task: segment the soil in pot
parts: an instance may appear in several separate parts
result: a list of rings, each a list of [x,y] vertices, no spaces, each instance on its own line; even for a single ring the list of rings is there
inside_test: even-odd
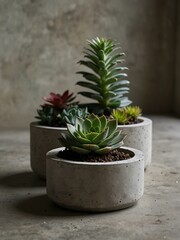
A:
[[[124,151],[126,150],[119,149],[115,149],[111,151],[110,152],[103,155],[98,155],[94,153],[86,154],[88,155],[83,155],[76,153],[75,153],[70,150],[66,149],[64,150],[59,152],[57,156],[64,159],[69,160],[79,161],[84,162],[111,162],[125,160],[129,159],[132,157],[129,152]]]

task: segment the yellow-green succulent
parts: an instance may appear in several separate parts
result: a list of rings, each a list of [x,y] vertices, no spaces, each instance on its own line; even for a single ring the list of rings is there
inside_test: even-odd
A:
[[[138,117],[141,116],[142,110],[137,106],[128,106],[128,107],[113,109],[112,114],[112,118],[116,119],[117,120],[119,124],[124,125],[129,123],[133,123],[137,122]]]

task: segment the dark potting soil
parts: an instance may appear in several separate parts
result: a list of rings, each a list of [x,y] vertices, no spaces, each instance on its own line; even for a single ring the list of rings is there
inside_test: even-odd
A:
[[[57,155],[59,157],[67,160],[83,162],[111,162],[124,160],[129,159],[132,157],[128,152],[124,151],[121,149],[117,149],[113,150],[106,154],[102,155],[98,155],[94,153],[86,154],[88,155],[83,155],[76,153],[75,153],[70,150],[66,149],[64,150],[59,152]]]
[[[130,119],[125,125],[137,124],[143,122],[143,120],[141,119]]]

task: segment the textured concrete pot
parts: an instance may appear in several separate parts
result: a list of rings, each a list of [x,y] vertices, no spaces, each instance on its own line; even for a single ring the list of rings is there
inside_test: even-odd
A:
[[[32,170],[38,175],[42,178],[46,178],[46,154],[48,151],[61,146],[60,142],[58,140],[59,137],[61,132],[65,132],[66,128],[53,127],[43,126],[38,124],[38,122],[34,122],[30,124],[30,162]]]
[[[121,129],[125,134],[126,132],[127,136],[124,141],[124,145],[128,147],[130,147],[141,150],[144,154],[144,168],[146,169],[151,162],[152,150],[152,122],[150,119],[143,117],[138,118],[143,121],[137,124],[125,125],[118,125],[118,129]]]
[[[47,153],[47,166],[46,170],[47,180],[47,193],[49,198],[60,206],[71,209],[85,211],[91,211],[96,212],[116,210],[126,208],[134,205],[143,194],[144,184],[144,160],[143,154],[141,151],[130,148],[123,148],[132,155],[132,159],[106,163],[95,163],[72,161],[62,159],[57,157],[57,153],[64,148],[58,148]]]

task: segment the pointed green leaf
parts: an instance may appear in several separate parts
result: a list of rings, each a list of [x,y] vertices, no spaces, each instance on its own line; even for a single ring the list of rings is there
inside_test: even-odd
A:
[[[84,57],[89,59],[95,64],[97,64],[99,60],[97,57],[91,54],[87,54],[85,55],[84,56]]]
[[[78,71],[80,72],[77,72],[77,74],[82,74],[83,77],[88,80],[96,83],[99,83],[100,80],[98,76],[92,73],[82,71]],[[79,84],[77,83],[76,83],[77,85]]]
[[[87,88],[91,89],[97,92],[100,92],[101,90],[101,88],[94,84],[89,83],[81,81],[77,82],[77,85]]]
[[[107,120],[105,116],[103,114],[100,118],[99,116],[99,119],[101,123],[101,129],[104,129],[105,128],[107,124]]]
[[[98,144],[107,137],[109,130],[110,129],[106,128],[104,130],[93,139],[93,143]]]
[[[98,126],[99,131],[101,128],[101,123],[99,119],[100,118],[95,117],[95,118],[92,122],[92,126],[95,130]]]
[[[97,154],[102,155],[103,155],[111,151],[112,149],[112,148],[108,146],[108,147],[101,148],[97,150],[96,151]]]
[[[113,119],[111,121],[110,119],[107,123],[107,127],[109,127],[108,137],[109,136],[113,133],[114,133],[114,132],[117,128],[117,120]]]
[[[88,132],[92,125],[91,121],[87,118],[86,118],[83,123],[82,126],[84,132]]]
[[[78,141],[82,144],[87,143],[91,143],[91,141],[87,138],[84,138],[79,135],[76,137]],[[87,133],[86,136],[87,137]]]
[[[86,134],[86,138],[88,139],[89,143],[92,143],[93,139],[99,134],[96,132],[91,132]]]
[[[86,97],[97,100],[97,101],[102,102],[103,99],[102,98],[99,94],[97,94],[89,92],[80,92],[78,93]]]
[[[78,117],[78,119],[77,117],[75,123],[75,127],[77,130],[79,125],[80,131],[82,131],[82,129],[83,119]]]
[[[82,60],[78,62],[80,63],[80,64],[85,66],[89,68],[93,71],[98,74],[99,70],[97,65],[90,61],[84,61]]]

